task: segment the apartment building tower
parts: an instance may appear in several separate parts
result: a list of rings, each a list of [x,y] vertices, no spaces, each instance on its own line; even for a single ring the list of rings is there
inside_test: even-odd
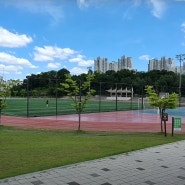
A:
[[[97,60],[94,60],[94,71],[96,71],[104,73],[107,71],[109,66],[108,65],[108,59],[107,58],[103,58],[97,57]]]
[[[120,58],[122,59],[118,59],[118,62],[112,61],[114,62],[108,62],[108,59],[107,58],[103,58],[97,57],[96,61],[95,59],[94,62],[94,71],[98,71],[104,73],[109,70],[112,70],[116,72],[121,70],[123,69],[127,69],[132,70],[133,62],[132,57],[126,57],[125,55]]]
[[[173,71],[173,73],[175,69],[174,64],[174,60],[172,58],[168,58],[162,57],[161,60],[159,60],[156,58],[149,60],[148,69],[148,71],[157,70],[162,70]]]
[[[118,71],[118,62],[112,61],[114,62],[110,62],[109,64],[109,68],[107,69],[112,70],[116,72]]]
[[[133,64],[132,59],[131,57],[126,57],[125,55],[120,58],[122,59],[118,59],[118,68],[119,70],[126,69],[132,70],[132,62]]]

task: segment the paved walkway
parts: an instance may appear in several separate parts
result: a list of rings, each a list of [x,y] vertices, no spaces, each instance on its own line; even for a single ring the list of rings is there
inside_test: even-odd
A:
[[[178,142],[136,151],[125,154],[117,155],[100,159],[76,164],[52,169],[47,170],[29,174],[18,176],[11,178],[0,180],[0,185],[137,185],[153,185],[157,184],[164,185],[185,185],[185,141]]]

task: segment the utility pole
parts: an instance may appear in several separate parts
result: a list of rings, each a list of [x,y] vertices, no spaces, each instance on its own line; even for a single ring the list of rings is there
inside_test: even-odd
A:
[[[179,82],[179,106],[180,108],[181,96],[181,80],[182,82],[181,75],[182,74],[181,65],[182,61],[185,60],[185,54],[180,54],[175,56],[177,57],[176,58],[179,60],[180,64],[180,69]]]

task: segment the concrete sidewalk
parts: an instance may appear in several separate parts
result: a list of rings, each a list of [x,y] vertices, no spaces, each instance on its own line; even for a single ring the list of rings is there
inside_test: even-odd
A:
[[[185,185],[185,141],[181,141],[173,143],[131,152],[125,154],[117,155],[100,159],[57,168],[47,170],[29,174],[14,177],[0,180],[0,185],[141,185],[153,185],[157,184],[164,185]]]

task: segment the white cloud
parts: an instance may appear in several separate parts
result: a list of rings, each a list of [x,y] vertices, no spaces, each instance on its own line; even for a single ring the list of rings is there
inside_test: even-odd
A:
[[[30,68],[36,68],[36,66],[32,65],[27,59],[21,58],[16,58],[15,56],[2,52],[0,52],[0,63],[3,63],[12,65],[25,67]]]
[[[78,3],[79,8],[87,8],[91,6],[100,7],[103,5],[107,5],[105,4],[112,2],[114,3],[118,0],[77,0],[77,5]]]
[[[184,33],[185,33],[185,23],[184,21],[181,25],[181,28]]]
[[[37,61],[55,61],[53,60],[58,59],[62,60],[66,59],[72,55],[75,54],[75,51],[69,48],[59,48],[55,46],[54,47],[52,46],[44,46],[43,48],[41,47],[35,47],[34,50],[35,50],[34,55],[34,60]]]
[[[85,7],[89,6],[88,5],[87,1],[85,0],[77,0],[78,5],[80,8]]]
[[[1,4],[5,4],[7,6],[12,6],[20,10],[24,11],[28,11],[32,13],[42,14],[46,14],[50,16],[52,19],[52,23],[57,23],[64,17],[62,9],[62,3],[57,3],[57,0],[45,0],[43,3],[43,0],[36,0],[38,1],[32,0],[25,0],[27,1],[21,0],[12,0],[10,1],[2,1],[0,2]]]
[[[123,18],[127,20],[132,20],[134,13],[137,7],[138,8],[141,4],[142,6],[142,0],[134,0],[130,1],[132,0],[123,1],[125,2],[126,6],[123,6],[123,8],[126,8],[124,9],[123,10]],[[127,5],[128,3],[128,7]]]
[[[152,13],[155,17],[160,18],[161,18],[166,8],[166,2],[165,4],[164,0],[149,0],[149,3],[152,4],[153,9],[152,7]]]
[[[141,55],[143,56],[139,56],[139,60],[144,60],[149,61],[150,60],[150,56],[148,55]]]
[[[21,34],[9,32],[9,31],[1,27],[0,28],[0,47],[8,47],[13,48],[26,46],[28,44],[32,42],[32,38],[25,35],[26,34]]]
[[[1,69],[0,73],[1,75],[13,73],[18,74],[22,74],[23,67],[18,65],[6,65],[8,66],[1,64],[0,65],[0,69]]]
[[[79,54],[79,52],[71,49],[69,48],[61,48],[54,46],[45,46],[43,47],[35,47],[34,50],[34,59],[35,61],[46,62],[50,62],[47,64],[47,68],[52,69],[57,69],[61,68],[61,61],[75,63],[77,63],[78,66],[87,67],[91,66],[94,64],[94,60],[88,60],[87,61],[86,56]],[[84,70],[80,68],[73,68],[72,71],[75,74],[79,73],[80,74],[85,72],[88,70]],[[59,62],[56,62],[56,60],[59,60]],[[76,69],[76,73],[75,71]]]
[[[88,66],[86,67],[93,65],[94,64],[94,60],[83,60],[79,62],[78,65],[81,66]]]
[[[133,0],[133,5],[135,6],[139,6],[142,2],[142,0]]]
[[[94,64],[94,60],[87,60],[83,59],[86,57],[83,55],[78,55],[74,58],[68,60],[71,62],[77,62],[78,64],[78,66],[86,66],[86,67],[90,66]]]
[[[146,2],[148,4],[152,7],[152,8],[151,12],[153,16],[154,16],[157,18],[161,18],[163,15],[167,7],[167,0],[126,0],[122,1],[118,0],[77,0],[77,5],[78,3],[79,8],[84,9],[82,8],[87,8],[91,6],[96,7],[100,7],[108,5],[106,4],[111,2],[115,3],[119,3],[118,6],[122,6],[123,8],[123,18],[128,19],[132,19],[133,11],[134,13],[135,9],[141,6],[144,6]],[[128,3],[130,5],[126,10],[125,7],[127,7]],[[184,0],[179,0],[182,1]]]
[[[86,73],[87,75],[87,69],[83,69],[78,67],[75,67],[71,69],[70,72],[72,75],[79,75],[83,73]]]
[[[61,64],[59,63],[48,63],[47,67],[50,69],[59,69],[61,66]]]
[[[102,7],[100,6],[105,5],[110,2],[119,3],[119,7],[120,6],[126,7],[124,5],[128,4],[128,2],[131,6],[128,9],[123,11],[124,13],[124,18],[131,19],[131,13],[129,13],[135,9],[132,8],[136,8],[143,5],[146,2],[153,7],[151,13],[157,18],[161,18],[166,9],[167,5],[167,0],[166,1],[164,0],[126,0],[122,1],[116,0],[77,0],[77,5],[78,3],[79,8],[87,8],[91,6]],[[182,1],[184,0],[180,0]]]

